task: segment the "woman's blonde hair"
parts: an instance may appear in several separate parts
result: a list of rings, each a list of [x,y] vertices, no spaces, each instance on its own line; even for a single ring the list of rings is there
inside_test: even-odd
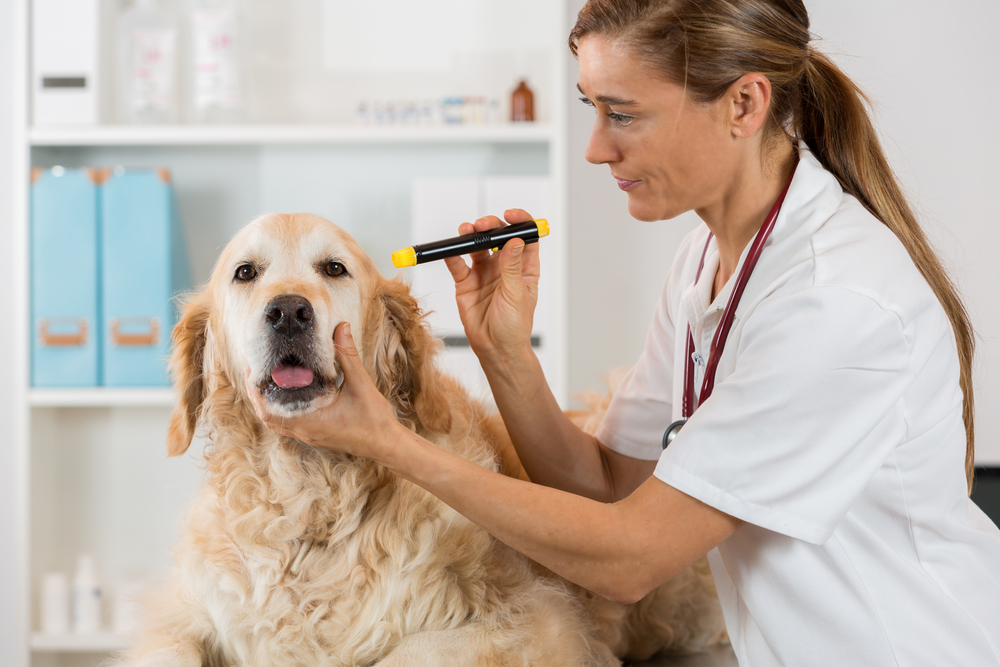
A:
[[[748,73],[761,73],[771,81],[772,95],[767,128],[769,137],[789,136],[793,141],[804,141],[821,164],[836,176],[845,191],[858,199],[870,212],[896,234],[944,307],[954,330],[960,362],[960,385],[964,396],[963,413],[967,442],[965,470],[971,492],[974,469],[974,403],[972,379],[974,335],[970,320],[956,288],[929,243],[905,197],[883,151],[866,108],[871,101],[831,60],[811,47],[808,14],[802,0],[589,0],[580,12],[568,41],[574,56],[580,39],[590,33],[620,40],[647,65],[670,82],[683,86],[694,101],[706,103],[718,100],[735,80]]]

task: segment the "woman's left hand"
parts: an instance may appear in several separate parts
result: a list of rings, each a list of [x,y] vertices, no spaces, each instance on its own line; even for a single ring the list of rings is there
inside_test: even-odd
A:
[[[343,322],[334,331],[335,355],[345,377],[332,402],[325,406],[301,416],[285,417],[272,414],[268,409],[266,400],[259,390],[248,382],[245,388],[258,417],[271,430],[313,446],[377,460],[391,443],[394,429],[403,428],[396,419],[387,401],[378,391],[364,367],[352,339],[349,323]]]

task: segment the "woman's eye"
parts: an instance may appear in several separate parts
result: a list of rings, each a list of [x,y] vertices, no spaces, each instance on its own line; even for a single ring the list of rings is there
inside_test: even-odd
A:
[[[346,273],[346,269],[341,263],[332,261],[325,264],[324,270],[327,275],[331,277],[337,277],[342,275]]]
[[[635,117],[615,112],[609,112],[606,116],[611,120],[612,124],[618,127],[627,127],[634,119]]]
[[[236,269],[235,278],[237,281],[248,282],[254,279],[257,275],[257,270],[252,264],[242,264]]]
[[[594,104],[589,98],[585,97],[579,97],[580,101],[587,106],[594,107]]]

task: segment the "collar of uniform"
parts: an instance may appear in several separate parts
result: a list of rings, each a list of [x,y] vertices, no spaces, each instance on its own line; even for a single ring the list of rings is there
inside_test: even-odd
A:
[[[841,203],[843,192],[839,183],[833,175],[824,169],[803,142],[799,144],[799,163],[764,250],[747,286],[747,292],[755,285],[768,284],[760,281],[766,276],[773,280],[775,271],[782,271],[782,262],[774,262],[775,254],[783,256],[792,252],[829,218]],[[712,287],[719,263],[717,242],[713,237],[709,244],[701,277],[687,288],[682,296],[683,312],[694,330],[702,318],[723,311],[746,259],[752,242],[745,247],[734,272],[715,299],[710,302]],[[698,249],[693,261],[697,262],[705,242],[703,237],[693,246]],[[747,300],[745,293],[735,317],[740,318]]]
[[[782,243],[790,236],[808,237],[829,218],[840,204],[843,197],[843,190],[836,178],[822,166],[803,141],[799,143],[799,161],[785,199],[765,248]]]
[[[717,242],[714,236],[708,243],[708,248],[705,255],[705,264],[700,277],[686,289],[682,297],[684,313],[693,330],[698,328],[701,320],[723,309],[731,289],[729,282],[715,299],[711,300],[711,292],[719,264],[719,255]],[[705,239],[701,239],[697,245],[698,249],[704,248]],[[697,255],[700,260],[700,250]]]
[[[752,295],[764,286],[770,284],[789,268],[788,263],[798,251],[808,245],[812,236],[833,214],[841,204],[844,194],[838,180],[821,165],[805,144],[800,142],[799,149],[799,161],[784,201],[757,265],[752,273],[735,315],[735,319],[740,319],[748,305],[753,302]],[[719,296],[728,295],[753,243],[748,243],[742,254],[736,271]]]

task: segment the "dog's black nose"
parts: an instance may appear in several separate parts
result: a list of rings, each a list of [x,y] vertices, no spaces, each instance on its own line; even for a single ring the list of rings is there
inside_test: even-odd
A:
[[[274,298],[264,309],[265,318],[274,331],[286,335],[295,335],[310,330],[313,325],[314,314],[310,302],[301,296],[293,295],[283,295]]]

